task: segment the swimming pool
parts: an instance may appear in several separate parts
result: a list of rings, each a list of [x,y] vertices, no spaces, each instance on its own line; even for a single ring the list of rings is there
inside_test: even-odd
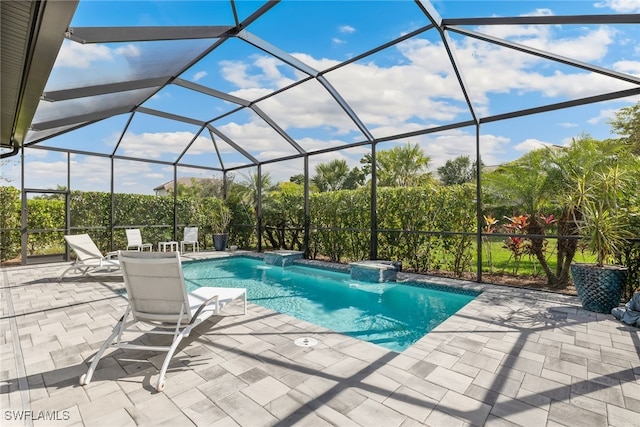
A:
[[[309,322],[340,333],[376,344],[397,352],[403,351],[476,297],[478,293],[467,291],[452,292],[439,287],[416,283],[412,286],[395,282],[371,283],[351,280],[349,274],[318,268],[296,265],[281,267],[264,264],[262,260],[246,257],[230,257],[232,258],[191,261],[183,264],[184,275],[188,291],[207,286],[246,287],[248,300],[253,303]]]

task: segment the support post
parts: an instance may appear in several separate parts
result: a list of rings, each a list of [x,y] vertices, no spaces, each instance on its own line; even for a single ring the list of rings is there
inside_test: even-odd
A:
[[[309,156],[305,154],[304,159],[304,231],[303,244],[304,258],[308,259],[310,256],[310,212],[309,189]]]
[[[378,235],[377,212],[377,175],[376,152],[376,141],[371,144],[371,197],[370,228],[371,232],[370,243],[370,252],[369,256],[370,260],[374,260],[378,258]]]
[[[482,264],[483,260],[482,255],[482,238],[483,222],[482,206],[481,171],[480,135],[480,125],[478,122],[476,125],[476,200],[477,222],[477,274],[476,281],[482,284]]]

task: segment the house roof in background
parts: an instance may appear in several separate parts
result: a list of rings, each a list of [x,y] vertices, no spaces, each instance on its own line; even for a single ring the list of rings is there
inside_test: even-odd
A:
[[[211,178],[189,177],[181,177],[177,179],[178,184],[184,185],[188,187],[192,186],[194,182],[204,182],[211,181]],[[174,185],[174,180],[171,180],[154,188],[153,191],[166,190],[172,190]]]

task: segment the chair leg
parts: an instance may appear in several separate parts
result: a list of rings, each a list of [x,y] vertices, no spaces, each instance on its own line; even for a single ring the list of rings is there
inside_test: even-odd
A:
[[[75,268],[76,268],[75,264],[74,264],[70,266],[57,278],[57,282],[60,282],[65,275],[71,270]]]
[[[156,389],[160,392],[164,391],[165,385],[165,375],[169,364],[179,344],[184,336],[184,333],[180,333],[175,336],[173,343],[168,351],[163,363],[158,379]]]
[[[96,354],[86,374],[84,374],[81,376],[79,381],[80,385],[85,385],[89,384],[91,380],[96,368],[99,361],[106,350],[117,336],[121,333],[122,328],[124,324],[124,317],[116,326],[113,331],[111,335],[105,341],[99,350]]]

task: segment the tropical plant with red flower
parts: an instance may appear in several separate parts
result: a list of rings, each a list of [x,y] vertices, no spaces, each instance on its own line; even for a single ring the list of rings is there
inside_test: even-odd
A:
[[[492,251],[492,243],[490,238],[486,234],[492,234],[496,231],[499,221],[491,215],[484,215],[485,226],[482,232],[486,235],[482,237],[486,247],[487,259],[489,267],[489,272],[493,272]]]

